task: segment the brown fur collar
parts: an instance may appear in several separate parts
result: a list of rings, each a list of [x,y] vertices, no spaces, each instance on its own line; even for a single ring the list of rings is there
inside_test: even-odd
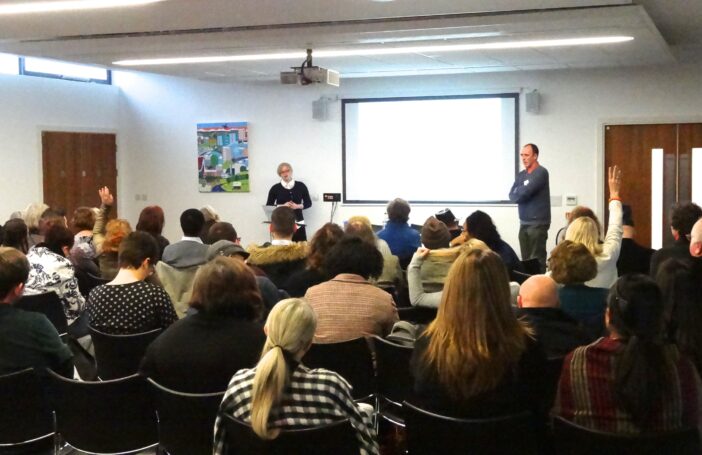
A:
[[[307,242],[296,242],[289,245],[265,245],[261,246],[255,245],[251,245],[246,249],[250,254],[247,262],[254,265],[263,266],[276,263],[298,261],[306,258],[308,254],[308,247]]]

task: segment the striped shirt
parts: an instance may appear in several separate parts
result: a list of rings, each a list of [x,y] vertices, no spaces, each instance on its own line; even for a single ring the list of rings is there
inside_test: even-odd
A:
[[[378,454],[378,447],[370,419],[364,421],[365,416],[351,397],[351,386],[337,373],[323,369],[311,370],[300,364],[293,371],[290,383],[284,392],[280,405],[272,409],[269,418],[269,427],[286,430],[307,428],[325,424],[348,418],[356,433],[362,455]],[[244,369],[237,372],[231,380],[220,407],[220,412],[231,415],[240,420],[250,423],[251,416],[252,392],[256,369]],[[215,421],[213,455],[220,455],[227,452],[225,430],[219,415]]]
[[[627,412],[617,406],[614,389],[617,354],[623,346],[619,340],[608,338],[602,338],[590,345],[577,348],[565,358],[553,413],[582,426],[592,429],[606,432],[636,434],[642,431]],[[669,396],[654,405],[651,412],[649,431],[669,431],[682,428],[699,427],[701,390],[700,379],[692,363],[682,356],[677,361],[672,376],[674,385]],[[675,349],[674,345],[669,345],[669,349]]]

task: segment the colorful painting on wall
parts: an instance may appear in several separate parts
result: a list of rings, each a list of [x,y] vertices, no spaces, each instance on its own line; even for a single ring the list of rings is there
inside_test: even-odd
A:
[[[248,127],[247,122],[231,122],[229,123],[209,123],[197,124],[198,161],[199,192],[249,192],[249,165],[248,142]]]

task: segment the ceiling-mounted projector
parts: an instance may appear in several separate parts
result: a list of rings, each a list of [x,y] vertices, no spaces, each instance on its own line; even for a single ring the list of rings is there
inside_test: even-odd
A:
[[[339,87],[340,83],[340,73],[336,71],[312,65],[312,50],[307,48],[307,57],[300,67],[291,67],[292,71],[284,71],[280,73],[280,80],[282,84],[295,84],[308,85],[314,83],[322,83],[333,86]]]

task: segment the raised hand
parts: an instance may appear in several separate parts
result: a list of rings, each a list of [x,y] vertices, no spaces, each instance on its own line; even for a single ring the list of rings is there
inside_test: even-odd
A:
[[[620,194],[622,175],[621,169],[616,165],[608,168],[608,182],[610,195],[608,196],[611,198],[619,198]]]
[[[109,206],[113,205],[114,201],[114,197],[113,196],[110,192],[109,188],[105,186],[99,189],[98,192],[101,199],[101,203],[104,205]]]

